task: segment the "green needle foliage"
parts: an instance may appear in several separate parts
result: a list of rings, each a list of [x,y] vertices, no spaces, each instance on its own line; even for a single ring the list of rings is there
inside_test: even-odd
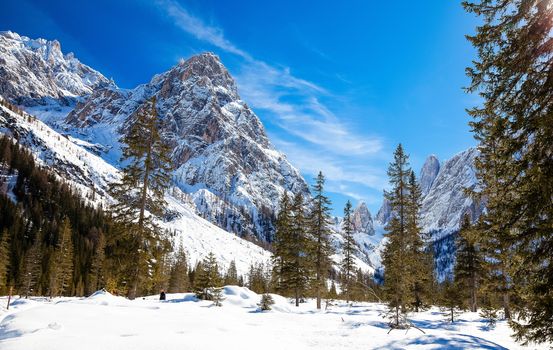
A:
[[[113,185],[111,194],[118,201],[112,208],[115,221],[118,223],[121,234],[126,241],[129,255],[128,275],[130,282],[128,297],[132,299],[137,295],[139,284],[147,278],[149,266],[154,261],[161,261],[166,250],[158,248],[166,246],[162,231],[153,223],[153,216],[164,216],[166,205],[164,194],[170,183],[170,172],[172,168],[170,157],[170,147],[161,135],[162,125],[157,113],[155,96],[142,109],[138,111],[127,133],[122,140],[124,144],[122,162],[126,163],[121,181]]]
[[[548,0],[482,0],[463,2],[466,10],[482,18],[482,24],[476,28],[476,34],[467,37],[477,50],[478,57],[466,71],[471,80],[467,92],[479,92],[484,104],[468,110],[473,119],[471,125],[481,153],[476,162],[477,176],[482,188],[480,195],[486,199],[487,211],[483,219],[482,230],[483,240],[489,251],[497,262],[495,271],[500,274],[497,287],[502,296],[506,318],[511,314],[509,296],[514,293],[520,301],[515,304],[516,320],[512,320],[516,338],[524,343],[553,341],[553,206],[553,47],[553,3]]]

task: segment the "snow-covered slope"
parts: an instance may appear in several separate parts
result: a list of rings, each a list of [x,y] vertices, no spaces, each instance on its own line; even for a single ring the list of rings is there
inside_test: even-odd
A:
[[[26,106],[41,105],[56,103],[63,105],[72,105],[77,98],[90,94],[95,88],[107,85],[109,81],[100,73],[83,64],[70,53],[63,55],[59,41],[48,41],[44,39],[31,39],[13,32],[0,32],[0,95],[17,104]]]
[[[88,298],[20,299],[14,300],[9,312],[2,315],[1,309],[7,302],[7,298],[0,298],[0,348],[4,350],[71,350],[75,349],[86,350],[139,350],[164,349],[217,350],[234,349],[245,350],[318,349],[322,350],[339,349],[358,350],[381,349],[415,349],[419,350],[442,349],[547,349],[553,344],[541,344],[522,347],[514,341],[507,321],[499,320],[495,328],[487,328],[484,320],[476,313],[462,312],[455,323],[449,323],[443,310],[434,308],[410,315],[410,321],[424,332],[412,328],[408,331],[396,330],[390,331],[384,316],[386,305],[379,303],[353,303],[337,302],[327,310],[317,310],[315,300],[308,300],[296,308],[284,297],[272,294],[275,303],[271,311],[259,312],[257,305],[261,296],[243,287],[225,286],[223,307],[213,307],[211,301],[199,301],[191,294],[167,294],[167,301],[159,301],[158,295],[132,301],[100,291]]]
[[[39,120],[25,113],[14,111],[0,104],[0,133],[6,133],[12,135],[31,150],[39,162],[50,167],[62,179],[69,182],[82,193],[83,197],[92,200],[92,191],[95,192],[94,203],[106,205],[112,202],[107,192],[110,183],[118,179],[120,175],[118,170],[98,156],[88,151],[75,142],[69,137],[63,136]],[[260,262],[268,262],[270,258],[270,253],[258,246],[220,228],[205,220],[197,215],[194,207],[184,194],[175,188],[166,197],[168,204],[168,210],[173,213],[171,221],[160,222],[161,225],[177,233],[174,237],[175,244],[182,242],[192,264],[206,256],[210,252],[214,253],[221,265],[227,267],[231,260],[235,260],[238,272],[242,274],[247,273],[250,265]]]

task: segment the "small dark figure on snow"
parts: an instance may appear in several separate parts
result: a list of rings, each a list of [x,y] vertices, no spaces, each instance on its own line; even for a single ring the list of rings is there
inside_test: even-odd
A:
[[[166,295],[164,290],[161,290],[160,295],[159,301],[160,300],[166,300]]]

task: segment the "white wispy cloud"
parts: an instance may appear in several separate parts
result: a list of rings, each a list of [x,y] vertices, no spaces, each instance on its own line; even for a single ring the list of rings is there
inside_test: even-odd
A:
[[[342,185],[340,190],[340,183],[347,182],[357,183],[376,189],[381,189],[383,185],[382,176],[376,171],[367,166],[367,158],[380,153],[384,147],[381,138],[356,132],[321,102],[322,98],[331,96],[328,91],[315,83],[294,76],[288,67],[273,65],[257,59],[227,39],[222,29],[204,22],[174,0],[159,0],[157,4],[165,14],[169,16],[177,27],[196,38],[224,51],[242,58],[243,62],[239,68],[236,77],[241,95],[253,108],[270,113],[273,122],[289,134],[298,137],[314,147],[305,147],[304,144],[294,143],[275,142],[304,173],[315,174],[320,170],[324,172],[334,188],[345,194],[357,199],[364,197],[348,190]]]
[[[227,52],[235,54],[247,59],[251,58],[247,53],[238,48],[225,38],[222,30],[216,27],[207,25],[198,18],[191,15],[188,11],[175,1],[169,0],[159,0],[158,3],[173,20],[175,25],[176,25],[188,33],[194,35],[197,39],[205,41]]]

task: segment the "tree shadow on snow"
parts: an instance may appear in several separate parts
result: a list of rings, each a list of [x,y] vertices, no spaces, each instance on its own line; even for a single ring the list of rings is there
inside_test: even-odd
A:
[[[398,340],[374,349],[404,349],[414,345],[435,345],[437,349],[477,349],[500,350],[506,350],[508,349],[493,342],[475,336],[460,334],[462,335],[443,336],[427,335],[423,335],[415,339],[410,340],[406,342],[405,340]]]
[[[10,315],[5,317],[2,321],[2,325],[0,325],[0,343],[1,345],[2,341],[23,336],[24,335],[29,332],[23,332],[20,330],[12,330],[8,331],[6,330],[7,326],[10,322],[12,320],[15,318],[15,315]],[[36,329],[35,332],[37,331]]]
[[[160,301],[163,303],[173,303],[192,302],[197,302],[201,300],[195,296],[196,295],[190,294],[187,295],[186,295],[182,298],[169,299],[164,301]]]

